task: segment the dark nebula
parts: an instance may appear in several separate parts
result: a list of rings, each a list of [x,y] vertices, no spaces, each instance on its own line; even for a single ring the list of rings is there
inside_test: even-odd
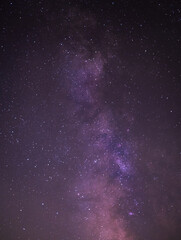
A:
[[[0,149],[1,162],[0,240],[154,240],[181,240],[181,234],[181,84],[181,1],[121,1],[82,1],[45,1],[22,0],[20,1],[5,1],[0,4],[1,19],[0,36],[1,59],[0,64],[0,134],[1,142]]]

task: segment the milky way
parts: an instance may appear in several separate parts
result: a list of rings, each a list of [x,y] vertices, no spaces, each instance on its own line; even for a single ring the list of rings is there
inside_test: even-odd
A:
[[[181,185],[180,146],[180,126],[181,122],[180,109],[180,60],[179,51],[180,39],[179,30],[181,6],[177,3],[167,4],[163,1],[148,1],[147,7],[142,0],[136,4],[122,1],[99,2],[95,1],[60,1],[52,3],[49,1],[25,2],[19,3],[11,2],[2,4],[1,8],[3,26],[1,30],[1,111],[1,199],[1,218],[0,239],[90,240],[179,240],[181,235],[181,218],[180,189]]]

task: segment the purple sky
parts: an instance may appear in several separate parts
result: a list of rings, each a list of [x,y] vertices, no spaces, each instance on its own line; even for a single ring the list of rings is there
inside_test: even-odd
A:
[[[181,232],[181,197],[180,193],[181,181],[181,152],[180,75],[180,41],[181,5],[176,1],[167,2],[163,1],[46,1],[5,1],[0,5],[1,17],[0,39],[1,43],[0,120],[0,132],[1,144],[0,151],[1,161],[0,176],[1,198],[0,239],[5,240],[147,240],[180,240]]]

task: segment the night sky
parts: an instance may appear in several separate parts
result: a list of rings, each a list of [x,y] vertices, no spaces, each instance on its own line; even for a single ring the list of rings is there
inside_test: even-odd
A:
[[[181,81],[181,1],[132,1],[128,0],[106,1],[75,1],[32,0],[10,1],[6,0],[0,4],[0,132],[0,240],[151,240],[181,240],[181,234]]]

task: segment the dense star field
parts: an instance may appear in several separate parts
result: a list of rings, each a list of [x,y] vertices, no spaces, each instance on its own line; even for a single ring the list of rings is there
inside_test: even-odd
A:
[[[1,19],[0,36],[0,138],[1,142],[0,149],[0,188],[1,192],[0,203],[0,239],[5,240],[151,240],[181,240],[181,103],[181,33],[181,3],[177,1],[122,1],[82,1],[32,1],[21,1],[5,1],[0,4]]]

